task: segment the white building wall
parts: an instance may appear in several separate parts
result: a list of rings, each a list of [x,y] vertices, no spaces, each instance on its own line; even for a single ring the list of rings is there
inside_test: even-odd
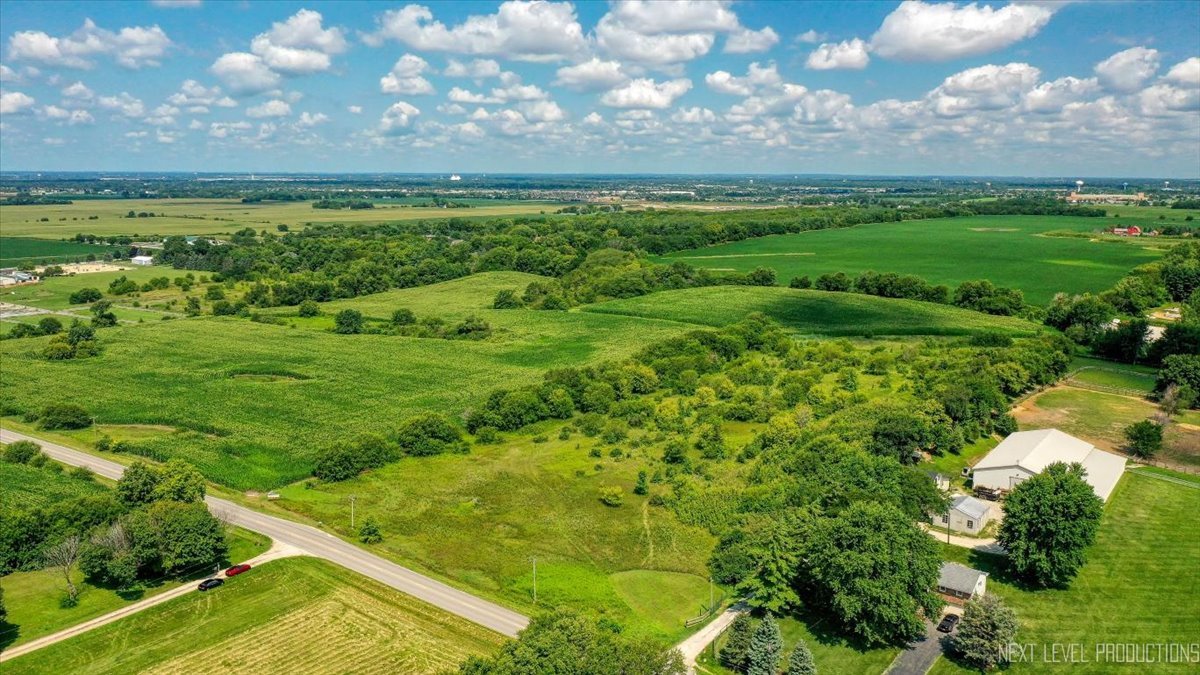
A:
[[[1030,478],[1033,474],[1020,467],[997,467],[993,468],[976,470],[973,473],[973,485],[994,489],[1011,490],[1021,481]]]

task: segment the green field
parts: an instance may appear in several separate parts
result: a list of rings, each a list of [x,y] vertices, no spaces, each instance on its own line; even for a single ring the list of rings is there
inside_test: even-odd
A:
[[[174,235],[229,235],[246,227],[274,232],[279,224],[289,225],[289,229],[302,229],[306,223],[381,223],[395,221],[427,219],[500,217],[552,213],[561,205],[547,202],[519,202],[500,200],[473,208],[455,209],[410,206],[380,201],[375,209],[357,210],[313,209],[310,202],[278,202],[246,204],[234,199],[180,199],[141,199],[79,200],[67,205],[40,205],[0,206],[0,228],[5,236],[59,239],[82,233],[101,235],[131,235],[134,239]],[[125,218],[129,210],[163,215],[152,218]]]
[[[1071,364],[1072,375],[1067,379],[1069,383],[1075,386],[1138,396],[1148,395],[1153,391],[1157,369],[1146,366],[1136,366],[1090,358],[1076,357]]]
[[[546,369],[629,355],[648,342],[686,329],[679,324],[588,313],[487,310],[497,335],[486,341],[459,341],[376,335],[337,335],[321,330],[254,323],[244,319],[211,317],[123,326],[100,332],[104,354],[90,359],[50,363],[37,355],[46,338],[5,341],[0,346],[0,395],[23,409],[36,409],[56,401],[77,401],[97,416],[101,424],[162,425],[162,435],[139,442],[154,457],[185,456],[214,481],[239,489],[275,487],[308,476],[314,454],[331,443],[345,441],[363,433],[383,433],[419,410],[438,410],[455,416],[481,400],[493,387],[535,382]],[[470,281],[459,281],[459,289],[469,289]]]
[[[1148,644],[1174,643],[1193,644],[1200,642],[1200,549],[1200,539],[1195,538],[1195,513],[1200,507],[1200,490],[1128,472],[1107,503],[1097,541],[1088,554],[1088,561],[1068,590],[1027,590],[1011,582],[994,557],[953,547],[943,548],[948,557],[991,573],[987,589],[1001,596],[1017,613],[1020,624],[1017,642],[1035,645],[1036,661],[1011,665],[1010,672],[1165,673],[1193,672],[1196,664],[1106,663],[1098,660],[1094,646],[1101,643]],[[1090,662],[1086,665],[1042,662],[1042,644],[1080,644]],[[939,675],[970,672],[942,658],[931,672]]]
[[[909,300],[882,298],[867,295],[771,287],[723,286],[657,292],[646,296],[611,301],[583,307],[584,312],[625,315],[668,320],[708,326],[730,325],[753,312],[761,312],[784,326],[803,334],[846,336],[877,335],[959,335],[989,331],[1021,335],[1036,333],[1041,329],[1038,325],[1016,317],[998,317],[950,306]]]
[[[436,673],[455,666],[468,655],[491,653],[501,642],[500,636],[353,573],[313,558],[294,558],[271,562],[233,579],[215,591],[188,594],[74,638],[44,648],[12,661],[14,673],[262,673],[283,671],[313,673]]]
[[[18,507],[24,509],[46,506],[60,500],[104,492],[106,488],[95,480],[85,480],[73,477],[64,472],[54,472],[47,468],[0,462],[0,508],[11,508]]]
[[[1030,216],[979,216],[861,225],[854,227],[763,237],[658,257],[659,262],[683,261],[702,268],[748,272],[759,266],[773,268],[783,284],[793,277],[839,271],[854,274],[869,270],[919,275],[932,283],[954,286],[966,280],[988,279],[999,285],[1022,289],[1028,302],[1045,305],[1056,292],[1082,293],[1104,291],[1137,265],[1155,260],[1160,252],[1148,247],[1149,241],[1097,242],[1087,238],[1038,236],[1042,233],[1059,230],[1089,231],[1111,225],[1110,219]]]
[[[78,258],[84,258],[90,253],[98,257],[115,249],[107,246],[81,243],[72,241],[58,241],[35,238],[0,236],[0,267],[20,266],[24,264],[39,264],[43,262],[56,262],[69,261]],[[5,226],[3,234],[8,235],[8,230]]]

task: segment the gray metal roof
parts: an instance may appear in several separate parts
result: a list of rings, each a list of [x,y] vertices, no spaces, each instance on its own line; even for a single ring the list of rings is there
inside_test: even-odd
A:
[[[963,495],[959,495],[954,497],[951,503],[951,508],[960,512],[977,521],[982,520],[990,508],[988,504],[971,496]]]
[[[939,587],[967,594],[974,592],[980,577],[986,577],[987,573],[956,563],[948,562],[941,566],[938,583]]]

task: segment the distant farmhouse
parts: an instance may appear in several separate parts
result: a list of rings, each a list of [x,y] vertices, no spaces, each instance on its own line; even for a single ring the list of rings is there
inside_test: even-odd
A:
[[[1142,229],[1135,225],[1128,227],[1121,227],[1115,226],[1110,228],[1109,232],[1118,236],[1128,236],[1137,237],[1142,235],[1143,233]]]
[[[1055,429],[1044,429],[1014,433],[1010,435],[973,467],[973,485],[991,490],[1006,491],[1040,472],[1051,463],[1080,463],[1086,471],[1086,480],[1102,500],[1107,500],[1125,470],[1126,458],[1098,449],[1091,444]]]
[[[15,268],[5,268],[0,270],[0,286],[13,286],[39,283],[40,278],[32,273],[19,270]]]
[[[987,573],[957,563],[945,562],[940,569],[937,590],[951,604],[961,605],[965,601],[984,595],[986,590]]]
[[[1073,191],[1066,197],[1066,201],[1073,203],[1114,204],[1136,204],[1147,200],[1146,196],[1144,192],[1139,192],[1135,194],[1120,193],[1102,194],[1098,193],[1094,194],[1085,194]]]
[[[993,504],[965,495],[956,495],[952,500],[949,510],[945,513],[935,515],[935,522],[952,531],[975,535],[979,534],[994,517],[995,513]]]

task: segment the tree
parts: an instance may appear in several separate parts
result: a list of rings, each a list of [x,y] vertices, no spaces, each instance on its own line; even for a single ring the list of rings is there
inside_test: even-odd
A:
[[[494,299],[493,306],[494,309],[515,309],[523,306],[521,299],[515,290],[505,289],[498,292]]]
[[[203,500],[206,490],[204,477],[192,464],[180,459],[172,459],[160,470],[158,481],[153,490],[152,495],[153,500],[172,500],[182,502],[194,502]]]
[[[592,620],[566,610],[559,611],[534,617],[527,628],[522,631],[517,640],[506,642],[493,657],[470,657],[459,669],[460,675],[613,675],[684,675],[686,671],[679,650],[664,651],[658,643],[651,639],[626,635],[611,619]]]
[[[363,523],[359,530],[359,538],[361,542],[370,544],[379,543],[383,539],[381,531],[375,520],[371,517],[367,517]]]
[[[1085,561],[1085,550],[1094,540],[1098,529],[1103,503],[1085,479],[1086,472],[1080,464],[1053,463],[1040,473],[1022,482],[1008,494],[1003,506],[1004,514],[997,540],[1008,552],[1008,565],[1019,576],[1036,585],[1051,587],[1066,587]]]
[[[801,534],[803,553],[797,584],[807,604],[822,608],[846,630],[870,645],[902,644],[924,631],[924,616],[933,616],[942,608],[942,600],[932,591],[939,576],[941,558],[936,541],[915,525],[908,516],[891,504],[856,501],[835,517],[815,519]]]
[[[705,426],[702,430],[696,443],[696,447],[700,452],[701,456],[706,459],[723,459],[726,455],[726,447],[721,427],[719,423],[714,422]]]
[[[124,504],[130,507],[135,507],[145,505],[154,501],[157,487],[161,479],[161,474],[159,469],[139,460],[127,467],[118,481],[116,488],[117,497]]]
[[[682,464],[686,459],[686,444],[682,441],[677,439],[667,443],[663,451],[662,460],[668,464]]]
[[[335,317],[335,323],[334,332],[341,334],[357,334],[362,332],[364,322],[362,314],[356,310],[350,309],[346,309],[339,312]]]
[[[7,614],[6,607],[4,603],[3,591],[3,587],[0,587],[0,624],[5,623],[7,618]]]
[[[160,501],[154,503],[145,510],[152,528],[158,553],[158,563],[163,572],[171,574],[213,566],[223,558],[227,550],[224,528],[221,522],[213,516],[202,502],[185,503],[174,501]]]
[[[60,333],[63,331],[63,325],[56,317],[43,317],[38,323],[38,331],[43,335],[52,335]]]
[[[92,416],[83,408],[74,404],[64,403],[62,404],[53,404],[45,406],[40,413],[38,419],[40,427],[48,430],[73,429],[82,429],[92,426]]]
[[[746,670],[747,675],[776,675],[781,661],[782,653],[782,639],[778,625],[772,614],[768,612],[760,622],[751,640],[748,656],[748,666]]]
[[[314,317],[320,315],[320,309],[318,304],[315,301],[311,300],[304,300],[298,307],[298,315],[301,317]]]
[[[416,317],[412,310],[405,308],[401,308],[393,311],[391,318],[391,323],[395,326],[404,326],[416,323]]]
[[[41,453],[41,446],[31,441],[22,440],[13,442],[4,446],[2,455],[3,461],[16,464],[27,464]]]
[[[67,596],[64,603],[65,606],[72,607],[77,604],[78,590],[72,578],[72,574],[79,557],[82,545],[82,538],[77,534],[73,533],[66,536],[56,544],[45,550],[44,555],[44,560],[47,566],[58,568],[62,571],[67,587]]]
[[[794,512],[788,512],[771,518],[756,520],[754,526],[747,530],[745,538],[734,551],[745,555],[750,570],[737,582],[737,592],[748,598],[749,605],[774,613],[780,613],[799,604],[799,597],[795,589],[795,582],[802,555],[802,539],[800,535],[804,527],[805,515]],[[715,566],[711,561],[709,565],[720,569],[722,560]]]
[[[976,667],[986,670],[996,665],[1001,657],[1004,647],[1014,642],[1018,624],[1015,612],[1004,604],[998,596],[990,593],[971,600],[966,604],[962,620],[950,642],[951,650]]]
[[[1153,421],[1148,419],[1139,421],[1126,427],[1123,432],[1128,443],[1131,454],[1143,458],[1150,458],[1162,449],[1163,441],[1163,426]]]
[[[761,286],[776,286],[776,274],[775,270],[771,268],[757,267],[746,277],[750,285]]]
[[[1156,382],[1156,390],[1162,392],[1172,385],[1187,387],[1194,392],[1200,392],[1200,355],[1175,354],[1164,358],[1162,367],[1159,371]],[[1193,406],[1200,404],[1200,396],[1193,402]]]
[[[796,644],[789,658],[787,671],[787,675],[816,675],[817,671],[815,663],[811,652],[806,643],[801,638]]]
[[[730,626],[727,640],[720,652],[719,657],[721,664],[727,668],[742,674],[747,668],[751,642],[754,634],[754,624],[749,614],[743,612],[736,617]]]
[[[86,304],[98,301],[103,297],[101,291],[95,288],[82,288],[70,294],[69,299],[70,304]]]
[[[637,480],[633,492],[637,495],[644,495],[648,494],[649,490],[646,471],[641,469],[638,473]]]

